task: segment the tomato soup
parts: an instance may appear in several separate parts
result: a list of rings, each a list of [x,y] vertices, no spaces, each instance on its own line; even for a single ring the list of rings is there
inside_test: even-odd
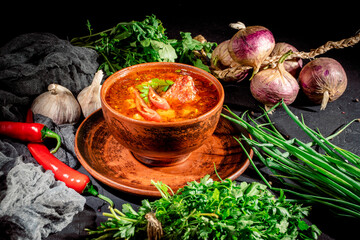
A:
[[[214,84],[198,75],[194,76],[189,72],[181,70],[158,69],[158,70],[147,71],[135,73],[121,80],[116,82],[110,87],[105,96],[106,102],[114,109],[125,116],[139,120],[155,121],[160,122],[173,122],[196,118],[212,109],[219,102],[219,94]]]

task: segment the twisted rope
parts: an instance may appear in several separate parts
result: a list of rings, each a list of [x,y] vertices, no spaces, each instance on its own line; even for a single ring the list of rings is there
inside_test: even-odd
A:
[[[328,41],[323,45],[309,52],[305,52],[303,51],[299,52],[295,52],[290,56],[286,59],[288,60],[296,58],[307,59],[312,59],[319,55],[323,54],[328,51],[332,49],[340,49],[353,46],[360,41],[360,31],[355,36],[337,41]],[[237,65],[237,66],[232,67],[222,70],[214,70],[213,72],[217,77],[221,79],[225,79],[230,77],[239,75],[248,70],[252,67],[246,66]],[[275,65],[281,57],[281,55],[277,55],[270,57],[266,58],[262,64],[262,66]]]

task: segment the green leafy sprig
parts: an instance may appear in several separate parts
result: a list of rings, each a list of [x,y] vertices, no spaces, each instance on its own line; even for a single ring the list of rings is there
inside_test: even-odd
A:
[[[309,213],[309,208],[288,201],[283,193],[277,198],[268,190],[267,186],[257,182],[249,183],[243,182],[239,184],[228,179],[221,181],[213,181],[208,174],[199,181],[190,182],[174,194],[170,187],[160,182],[152,182],[161,193],[162,198],[151,202],[144,200],[137,212],[128,204],[124,204],[121,211],[110,208],[110,213],[104,213],[109,219],[100,225],[97,230],[87,230],[92,236],[99,237],[98,239],[112,239],[116,237],[120,239],[140,239],[146,237],[148,222],[145,217],[150,211],[162,225],[163,239],[280,239],[317,239],[320,232],[314,224],[310,226],[302,219]]]
[[[191,38],[191,33],[181,33],[183,40],[168,39],[161,21],[154,15],[146,17],[143,21],[139,21],[123,22],[119,23],[114,27],[97,33],[93,33],[93,29],[88,20],[87,27],[89,31],[89,35],[81,37],[72,38],[71,43],[76,46],[86,47],[96,50],[99,54],[100,69],[103,69],[108,76],[123,68],[141,63],[150,62],[180,62],[194,65],[209,71],[208,67],[196,58],[192,51],[203,49],[209,57],[213,49],[217,44],[208,42],[203,43]]]

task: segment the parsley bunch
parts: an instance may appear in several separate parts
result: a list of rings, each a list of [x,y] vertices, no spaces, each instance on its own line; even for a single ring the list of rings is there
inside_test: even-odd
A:
[[[114,27],[94,34],[90,22],[87,23],[89,35],[72,39],[71,43],[76,46],[87,47],[95,50],[99,53],[100,69],[103,69],[108,76],[123,68],[141,63],[152,62],[180,62],[194,65],[209,71],[208,67],[196,58],[192,51],[204,49],[207,55],[212,52],[212,48],[216,46],[216,43],[211,43],[207,42],[203,43],[191,38],[191,33],[181,33],[183,40],[168,39],[161,21],[153,15],[147,17],[142,21],[120,22]]]
[[[100,225],[96,231],[88,230],[89,234],[99,236],[103,239],[119,237],[121,239],[144,239],[149,231],[147,214],[152,211],[157,220],[162,224],[163,239],[286,239],[317,239],[320,232],[314,224],[310,226],[302,219],[309,213],[309,208],[294,204],[287,200],[282,192],[278,199],[269,191],[265,185],[256,182],[250,183],[243,182],[239,184],[228,179],[220,182],[213,181],[208,174],[198,182],[194,181],[189,183],[174,195],[170,188],[161,182],[153,183],[161,193],[162,198],[152,202],[145,199],[137,212],[128,204],[124,204],[121,211],[110,208],[110,213],[104,213],[109,219]]]

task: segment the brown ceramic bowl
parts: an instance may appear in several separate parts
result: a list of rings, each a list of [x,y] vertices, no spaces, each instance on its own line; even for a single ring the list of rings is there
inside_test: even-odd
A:
[[[137,160],[148,165],[157,166],[170,166],[184,162],[194,150],[198,149],[213,133],[219,120],[224,100],[224,91],[222,85],[215,77],[203,70],[189,65],[176,63],[156,62],[158,63],[147,63],[135,65],[121,70],[115,73],[106,79],[101,89],[101,101],[103,114],[106,122],[114,138],[125,147],[130,150]],[[109,106],[105,99],[105,95],[114,83],[125,79],[134,72],[148,71],[154,69],[168,69],[174,71],[179,68],[194,77],[201,76],[216,86],[219,94],[219,100],[216,106],[206,113],[196,118],[177,122],[157,122],[137,120],[128,117],[118,112]]]

